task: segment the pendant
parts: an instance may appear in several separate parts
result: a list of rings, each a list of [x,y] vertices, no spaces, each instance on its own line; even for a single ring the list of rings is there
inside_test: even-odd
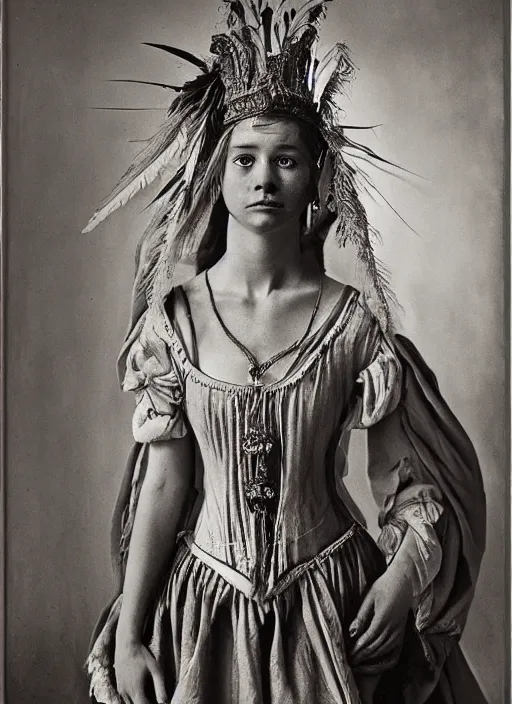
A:
[[[242,437],[242,449],[246,455],[262,455],[267,456],[271,452],[274,442],[272,435],[261,425],[254,425],[249,428],[247,433]]]
[[[246,483],[245,490],[246,498],[251,512],[259,514],[275,513],[276,488],[273,482],[259,480],[255,479]]]
[[[276,495],[277,495],[275,483],[267,478],[267,469],[265,461],[262,456],[258,456],[256,473],[255,478],[246,482],[245,487],[246,498],[251,511],[258,514],[266,514],[275,512]]]
[[[266,458],[270,453],[274,444],[274,440],[271,434],[261,425],[255,425],[250,427],[247,433],[242,439],[242,450],[247,457],[256,457],[256,468],[253,478],[245,482],[244,491],[250,510],[254,513],[267,515],[276,511],[276,502],[277,492],[275,483],[268,478],[268,470],[266,462]]]

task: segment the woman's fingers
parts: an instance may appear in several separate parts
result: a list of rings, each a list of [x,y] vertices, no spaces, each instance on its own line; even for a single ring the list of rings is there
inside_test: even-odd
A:
[[[369,593],[364,600],[358,612],[356,617],[349,627],[349,633],[351,638],[354,639],[358,637],[367,627],[371,620],[374,613],[374,602],[371,593]]]
[[[403,645],[403,631],[394,629],[386,629],[365,647],[360,649],[356,653],[351,653],[351,663],[356,667],[366,662],[379,660],[383,662],[395,663],[398,659]]]
[[[365,644],[362,638],[357,642],[351,653],[351,660],[355,665],[366,659],[373,658],[376,654],[383,650],[386,651],[392,648],[393,644],[390,638],[387,630],[377,630],[373,631]],[[365,633],[363,637],[367,637]]]
[[[159,665],[155,659],[152,659],[148,664],[153,681],[157,704],[166,704],[169,700],[166,690],[165,683],[162,671]]]
[[[373,658],[378,655],[387,654],[402,647],[404,632],[399,629],[392,629],[390,628],[384,633],[382,637],[375,640],[374,642],[370,643],[364,651],[365,655]]]
[[[386,633],[387,628],[385,623],[375,617],[374,617],[366,629],[354,643],[351,649],[352,656],[356,656],[361,651],[367,648],[372,643]]]

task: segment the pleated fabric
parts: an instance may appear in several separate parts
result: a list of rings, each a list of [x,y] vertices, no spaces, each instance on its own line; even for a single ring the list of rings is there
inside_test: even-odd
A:
[[[263,602],[248,598],[192,553],[186,544],[181,544],[149,624],[146,644],[162,667],[173,704],[359,704],[359,694],[347,652],[350,644],[348,629],[369,587],[385,569],[384,557],[370,536],[358,526],[338,547],[306,565],[304,570],[277,596]],[[106,704],[122,704],[115,688],[115,675],[109,653],[121,604],[121,596],[112,609],[101,638],[97,640],[89,659],[94,694],[97,700]],[[390,652],[388,662],[381,657],[377,663],[365,662],[365,672],[377,672],[388,668],[396,653]]]

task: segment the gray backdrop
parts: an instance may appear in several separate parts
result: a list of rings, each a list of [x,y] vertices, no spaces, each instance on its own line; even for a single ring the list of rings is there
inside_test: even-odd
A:
[[[118,392],[114,361],[127,324],[135,244],[145,220],[142,197],[88,237],[78,234],[91,212],[124,170],[138,145],[128,143],[153,133],[163,112],[110,112],[89,109],[101,105],[162,107],[168,97],[156,89],[102,82],[110,77],[173,81],[193,76],[188,67],[139,44],[143,41],[168,42],[205,52],[221,0],[148,0],[11,0],[7,2],[7,165],[8,169],[7,306],[7,643],[9,704],[34,702],[71,703],[86,701],[82,666],[93,621],[110,596],[109,517],[129,447],[132,400]],[[325,40],[347,39],[359,70],[347,107],[347,123],[383,124],[364,136],[369,145],[423,176],[405,180],[372,173],[384,195],[419,234],[413,234],[385,204],[367,199],[371,219],[385,236],[380,255],[389,263],[404,311],[401,323],[438,375],[441,389],[475,443],[481,461],[489,504],[488,548],[463,644],[491,703],[504,702],[505,594],[504,512],[507,495],[505,365],[504,353],[503,212],[502,4],[498,0],[347,0],[330,5]],[[351,486],[369,505],[363,465],[363,437],[354,441]],[[344,270],[329,259],[329,268],[342,276]]]

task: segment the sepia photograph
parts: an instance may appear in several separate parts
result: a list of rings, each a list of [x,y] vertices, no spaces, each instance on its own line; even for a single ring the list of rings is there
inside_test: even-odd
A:
[[[509,6],[501,0],[108,0],[5,0],[2,9],[3,180],[2,297],[3,467],[3,676],[0,698],[8,704],[505,704],[510,701],[510,443]]]

